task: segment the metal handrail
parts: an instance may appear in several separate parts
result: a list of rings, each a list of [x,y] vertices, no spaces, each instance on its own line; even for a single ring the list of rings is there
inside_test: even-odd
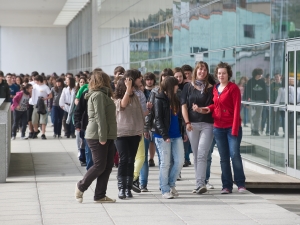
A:
[[[275,104],[265,103],[251,102],[245,101],[241,101],[242,104],[257,106],[269,106],[277,108],[286,108],[287,106],[287,104],[283,105]]]

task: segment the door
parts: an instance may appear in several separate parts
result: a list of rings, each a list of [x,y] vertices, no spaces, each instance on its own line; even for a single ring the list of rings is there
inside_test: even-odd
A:
[[[287,106],[285,113],[285,128],[286,158],[286,162],[287,174],[294,177],[300,178],[300,115],[300,40],[287,42],[286,51],[285,82],[285,101]]]

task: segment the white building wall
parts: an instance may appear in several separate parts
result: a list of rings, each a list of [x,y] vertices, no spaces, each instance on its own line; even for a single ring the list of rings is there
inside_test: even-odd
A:
[[[58,74],[65,73],[67,70],[66,43],[66,28],[40,28],[18,27],[1,27],[0,39],[1,39],[0,47],[1,69],[5,74],[9,72],[18,74],[21,73],[25,74],[26,73],[30,74],[33,71],[43,72],[47,75],[55,72]]]

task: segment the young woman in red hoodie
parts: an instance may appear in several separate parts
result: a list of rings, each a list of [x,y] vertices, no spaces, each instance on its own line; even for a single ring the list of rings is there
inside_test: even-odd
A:
[[[222,194],[227,194],[232,193],[233,186],[232,171],[231,173],[230,159],[231,157],[234,176],[234,180],[236,183],[239,192],[246,192],[245,183],[245,177],[240,151],[240,145],[242,137],[242,131],[240,114],[241,102],[241,96],[239,86],[229,81],[232,76],[232,70],[228,63],[219,62],[215,71],[215,75],[220,83],[214,86],[213,93],[213,102],[215,103],[209,106],[201,108],[201,112],[205,114],[211,112],[214,119],[214,125],[213,132],[220,155],[220,161],[222,173],[221,180],[222,178]]]

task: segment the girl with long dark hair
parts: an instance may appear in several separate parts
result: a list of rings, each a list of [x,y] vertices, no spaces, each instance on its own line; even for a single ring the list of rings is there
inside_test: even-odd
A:
[[[138,149],[139,143],[141,139],[143,131],[144,123],[144,113],[140,101],[138,97],[134,92],[134,88],[133,87],[134,83],[132,77],[138,77],[138,71],[132,70],[126,70],[124,77],[119,80],[115,92],[116,117],[117,119],[117,139],[115,143],[120,159],[118,170],[118,186],[119,192],[118,196],[120,199],[129,198],[133,197],[131,192],[133,183],[134,166],[136,154]]]
[[[183,165],[184,159],[184,149],[182,135],[183,131],[180,102],[176,94],[178,89],[178,80],[174,77],[167,76],[161,83],[159,93],[155,97],[154,105],[155,117],[155,129],[154,133],[155,141],[160,157],[160,187],[163,198],[169,199],[180,196],[175,188],[175,184]],[[185,140],[187,139],[185,135]]]
[[[66,121],[71,110],[70,111],[70,107],[75,98],[75,79],[71,77],[67,77],[66,80],[66,84],[68,86],[64,88],[60,98],[59,103],[60,107],[64,110],[64,114],[63,121]],[[73,123],[71,119],[69,123],[70,124],[66,124],[65,129],[66,137],[68,138],[72,137],[73,138],[77,137],[75,135],[75,128]]]

